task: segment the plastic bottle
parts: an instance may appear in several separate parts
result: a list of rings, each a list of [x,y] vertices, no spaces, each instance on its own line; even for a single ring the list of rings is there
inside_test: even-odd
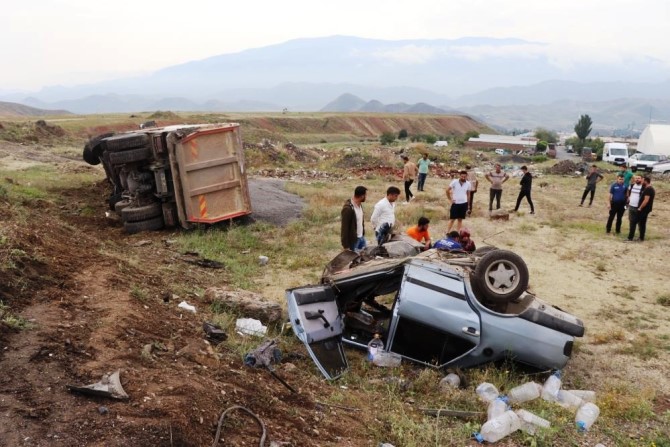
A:
[[[507,394],[510,403],[520,403],[532,400],[540,397],[543,387],[539,384],[535,382],[528,382],[514,388]]]
[[[487,421],[482,427],[480,432],[484,440],[492,443],[496,442],[512,433],[520,428],[521,422],[515,411],[507,410],[505,413]]]
[[[567,391],[579,397],[585,402],[590,402],[595,403],[596,401],[596,395],[595,391],[587,390],[569,390]]]
[[[547,378],[543,386],[541,396],[544,400],[552,402],[556,401],[558,399],[557,394],[560,389],[561,385],[561,375],[560,371],[556,371]]]
[[[380,334],[375,334],[372,340],[368,344],[368,354],[367,359],[372,362],[376,354],[384,348],[384,345],[380,337]]]
[[[495,386],[490,383],[484,382],[477,386],[476,393],[481,400],[487,403],[489,403],[495,399],[499,396],[499,392]]]
[[[508,398],[504,396],[500,396],[490,402],[487,411],[487,416],[488,416],[487,420],[491,420],[505,413],[508,409]]]
[[[523,409],[520,409],[515,412],[519,418],[521,422],[520,429],[529,434],[534,435],[538,429],[543,428],[550,428],[550,422],[530,412]]]
[[[460,378],[457,374],[449,373],[440,381],[439,386],[441,390],[444,390],[452,388],[459,388],[460,384]]]
[[[557,394],[557,403],[563,407],[569,409],[577,409],[585,402],[581,398],[574,394],[566,390],[559,390]]]
[[[586,402],[578,409],[575,418],[575,422],[578,429],[580,432],[587,431],[591,427],[599,415],[600,410],[598,406],[590,402]]]
[[[402,357],[398,354],[384,351],[379,349],[374,355],[372,361],[374,365],[382,367],[395,367],[400,366]]]

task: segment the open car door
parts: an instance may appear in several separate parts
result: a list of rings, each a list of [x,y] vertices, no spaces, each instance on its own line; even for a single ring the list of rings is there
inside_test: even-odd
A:
[[[344,352],[341,337],[344,325],[343,319],[338,310],[335,293],[330,285],[316,285],[287,290],[286,295],[289,317],[294,333],[306,346],[307,350],[319,369],[328,380],[334,380],[341,376],[349,367]]]

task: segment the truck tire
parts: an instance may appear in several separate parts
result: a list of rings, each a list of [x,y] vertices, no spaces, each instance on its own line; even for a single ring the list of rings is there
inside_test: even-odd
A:
[[[139,148],[126,150],[118,152],[113,152],[109,153],[109,160],[112,165],[120,165],[135,162],[141,161],[145,160],[149,158],[151,152],[149,148],[145,147]]]
[[[99,135],[89,140],[85,145],[83,153],[83,158],[88,164],[95,165],[99,164],[101,160],[102,153],[104,149],[102,140],[109,137],[114,136],[114,132]]]
[[[142,221],[160,216],[162,216],[162,206],[161,202],[153,202],[152,204],[136,207],[126,207],[121,210],[121,217],[124,222],[137,222]]]
[[[130,201],[126,199],[122,199],[114,204],[114,211],[120,216],[123,210],[124,209],[130,206]]]
[[[162,216],[158,216],[150,219],[134,222],[125,222],[124,225],[125,231],[129,234],[133,234],[138,233],[144,231],[152,231],[162,229],[164,226],[164,222]]]
[[[105,139],[104,143],[106,151],[114,152],[123,151],[130,149],[144,147],[148,146],[150,142],[148,135],[143,133],[134,133],[130,134],[122,134],[110,137]]]
[[[494,303],[506,303],[516,299],[527,289],[529,278],[527,266],[521,257],[514,253],[506,250],[494,250],[487,253],[477,262],[472,279],[473,289],[477,294],[481,294],[481,298]]]
[[[101,161],[98,155],[95,155],[91,149],[87,146],[86,146],[83,151],[83,158],[88,164],[92,165],[96,165],[100,164]]]

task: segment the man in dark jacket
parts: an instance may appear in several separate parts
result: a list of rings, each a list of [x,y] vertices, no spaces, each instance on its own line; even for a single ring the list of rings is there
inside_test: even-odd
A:
[[[532,174],[528,170],[527,166],[522,166],[521,168],[523,175],[520,182],[521,188],[519,193],[514,211],[518,211],[521,201],[525,196],[531,208],[530,214],[534,214],[534,206],[531,197],[532,178]]]
[[[347,199],[343,206],[341,213],[341,243],[344,250],[350,250],[358,252],[367,246],[364,236],[364,220],[362,204],[366,199],[367,188],[363,186],[356,186],[353,198]]]

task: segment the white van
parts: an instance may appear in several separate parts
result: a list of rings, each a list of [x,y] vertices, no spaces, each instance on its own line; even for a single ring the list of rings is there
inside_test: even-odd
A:
[[[603,161],[617,165],[626,165],[628,161],[628,145],[624,143],[605,143],[603,150]]]
[[[443,140],[438,140],[432,145],[435,147],[448,147],[448,142]]]

